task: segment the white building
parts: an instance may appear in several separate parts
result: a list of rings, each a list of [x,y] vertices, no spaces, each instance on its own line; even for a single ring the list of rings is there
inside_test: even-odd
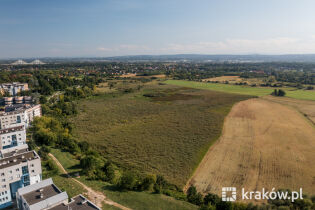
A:
[[[25,126],[23,125],[20,126],[3,129],[0,130],[0,150],[3,150],[18,146],[25,144],[26,144],[26,133]]]
[[[6,92],[13,96],[17,95],[19,92],[23,91],[27,91],[29,90],[28,85],[28,83],[24,83],[14,82],[12,83],[6,83],[0,84],[0,93],[3,94]]]
[[[38,155],[35,151],[26,151],[28,152],[17,153],[11,156],[0,160],[0,209],[5,208],[12,205],[12,199],[16,198],[16,193],[18,189],[40,182],[42,174],[41,163],[40,157]]]
[[[40,117],[41,115],[41,106],[39,105],[34,105],[24,104],[18,106],[14,105],[6,107],[6,108],[5,112],[0,113],[0,129],[3,129],[15,127],[24,125],[26,129],[27,128],[28,128],[30,124],[34,119],[34,117]]]
[[[70,202],[66,192],[62,192],[53,182],[51,178],[49,178],[33,185],[28,186],[24,188],[19,189],[16,194],[17,207],[21,210],[70,210],[68,209],[75,210],[102,210],[94,204],[83,196],[79,195],[71,199]]]

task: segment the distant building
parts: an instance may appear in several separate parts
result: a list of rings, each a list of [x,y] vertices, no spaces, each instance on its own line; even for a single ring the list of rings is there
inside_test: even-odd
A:
[[[97,206],[88,200],[83,196],[79,195],[71,199],[69,203],[68,196],[66,192],[62,192],[53,182],[51,178],[38,183],[22,188],[17,191],[16,196],[17,205],[20,210],[70,210],[68,209],[75,210],[101,210]]]
[[[8,106],[6,107],[4,112],[0,113],[0,129],[4,129],[23,125],[24,125],[26,129],[34,119],[34,117],[41,116],[41,106],[39,105],[34,105],[25,104],[21,105],[14,105]]]
[[[1,129],[0,132],[0,150],[4,150],[10,148],[26,144],[26,132],[24,124],[19,126],[9,128]]]
[[[42,173],[40,157],[38,155],[35,151],[29,151],[25,152],[17,153],[9,157],[0,160],[0,209],[13,205],[12,200],[16,198],[16,192],[21,188],[40,182],[41,180]]]
[[[18,60],[10,64],[13,65],[41,65],[45,64],[45,63],[37,59],[33,61],[29,63],[28,63],[22,60]]]
[[[28,83],[24,83],[14,82],[12,83],[6,83],[0,84],[0,92],[2,95],[6,92],[13,96],[16,96],[19,92],[23,91],[27,91],[29,90],[28,85]]]
[[[33,98],[30,96],[17,96],[13,97],[5,97],[1,99],[0,104],[7,106],[9,106],[15,104],[32,104]]]
[[[18,60],[14,62],[10,65],[24,65],[28,64],[28,63],[22,60]]]
[[[37,59],[33,61],[29,64],[36,65],[41,65],[45,64],[45,63]]]

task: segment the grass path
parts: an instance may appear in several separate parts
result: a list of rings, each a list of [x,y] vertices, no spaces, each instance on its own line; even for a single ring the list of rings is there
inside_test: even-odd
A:
[[[62,165],[58,160],[53,154],[49,153],[49,155],[61,170],[64,174],[65,174],[70,178],[79,184],[85,189],[87,190],[87,194],[90,200],[95,199],[95,204],[98,206],[102,206],[102,204],[103,202],[108,205],[114,206],[121,209],[126,210],[131,210],[131,209],[115,202],[109,199],[101,192],[96,191],[89,187],[84,184],[78,180],[74,178],[71,177]]]

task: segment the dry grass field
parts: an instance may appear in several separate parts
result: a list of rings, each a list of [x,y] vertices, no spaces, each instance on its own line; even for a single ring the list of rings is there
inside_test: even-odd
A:
[[[285,105],[289,106],[297,110],[301,113],[306,117],[315,125],[315,101],[307,100],[300,100],[292,98],[284,97],[278,97],[268,96],[264,96],[264,99],[272,101]]]
[[[304,192],[310,194],[315,194],[315,129],[300,113],[291,107],[259,98],[260,99],[251,99],[240,102],[234,106],[225,120],[222,136],[210,149],[188,183],[186,187],[192,184],[196,186],[199,191],[203,193],[211,192],[221,194],[221,188],[232,186],[240,190],[243,186],[246,190],[261,190],[263,187],[270,190],[274,187],[277,189],[282,188],[294,190],[298,189],[302,187]]]
[[[128,73],[130,74],[126,74],[119,76],[122,78],[149,78],[153,77],[158,78],[164,78],[167,76],[164,74],[156,75],[142,76],[136,75],[138,74]]]
[[[79,101],[79,114],[72,119],[75,126],[74,133],[79,140],[86,140],[97,150],[123,168],[134,169],[146,173],[160,174],[173,183],[183,187],[208,150],[209,146],[220,137],[224,119],[234,103],[251,98],[248,96],[179,87],[168,85],[148,84],[142,89],[128,94],[114,95],[107,94]]]

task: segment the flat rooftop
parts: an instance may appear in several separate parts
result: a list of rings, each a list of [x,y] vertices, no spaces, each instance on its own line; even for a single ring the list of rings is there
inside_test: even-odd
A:
[[[0,130],[0,134],[4,134],[13,132],[17,131],[21,131],[24,130],[24,125],[20,126],[18,126],[10,128],[2,129]]]
[[[71,199],[73,200],[67,204],[61,204],[49,209],[50,210],[66,210],[70,209],[75,210],[101,210],[91,202],[81,195],[79,195]]]
[[[33,160],[39,158],[39,156],[33,151],[29,151],[31,152],[27,152],[20,154],[5,158],[1,159],[0,162],[0,169],[6,168],[9,167],[20,164],[21,162],[25,162],[31,160]]]
[[[3,158],[7,158],[11,157],[15,155],[18,155],[28,152],[28,148],[24,148],[26,149],[22,149],[15,151],[13,151],[5,153],[2,154]],[[1,160],[0,158],[0,162],[1,164]]]
[[[34,204],[47,199],[54,196],[59,194],[61,193],[59,189],[53,184],[51,184],[49,185],[36,190],[30,192],[23,195],[23,197],[28,204],[30,206]]]
[[[6,106],[4,112],[0,112],[0,116],[7,116],[13,114],[17,114],[23,112],[28,109],[38,106],[41,106],[38,104],[12,104],[14,105],[10,105]]]

